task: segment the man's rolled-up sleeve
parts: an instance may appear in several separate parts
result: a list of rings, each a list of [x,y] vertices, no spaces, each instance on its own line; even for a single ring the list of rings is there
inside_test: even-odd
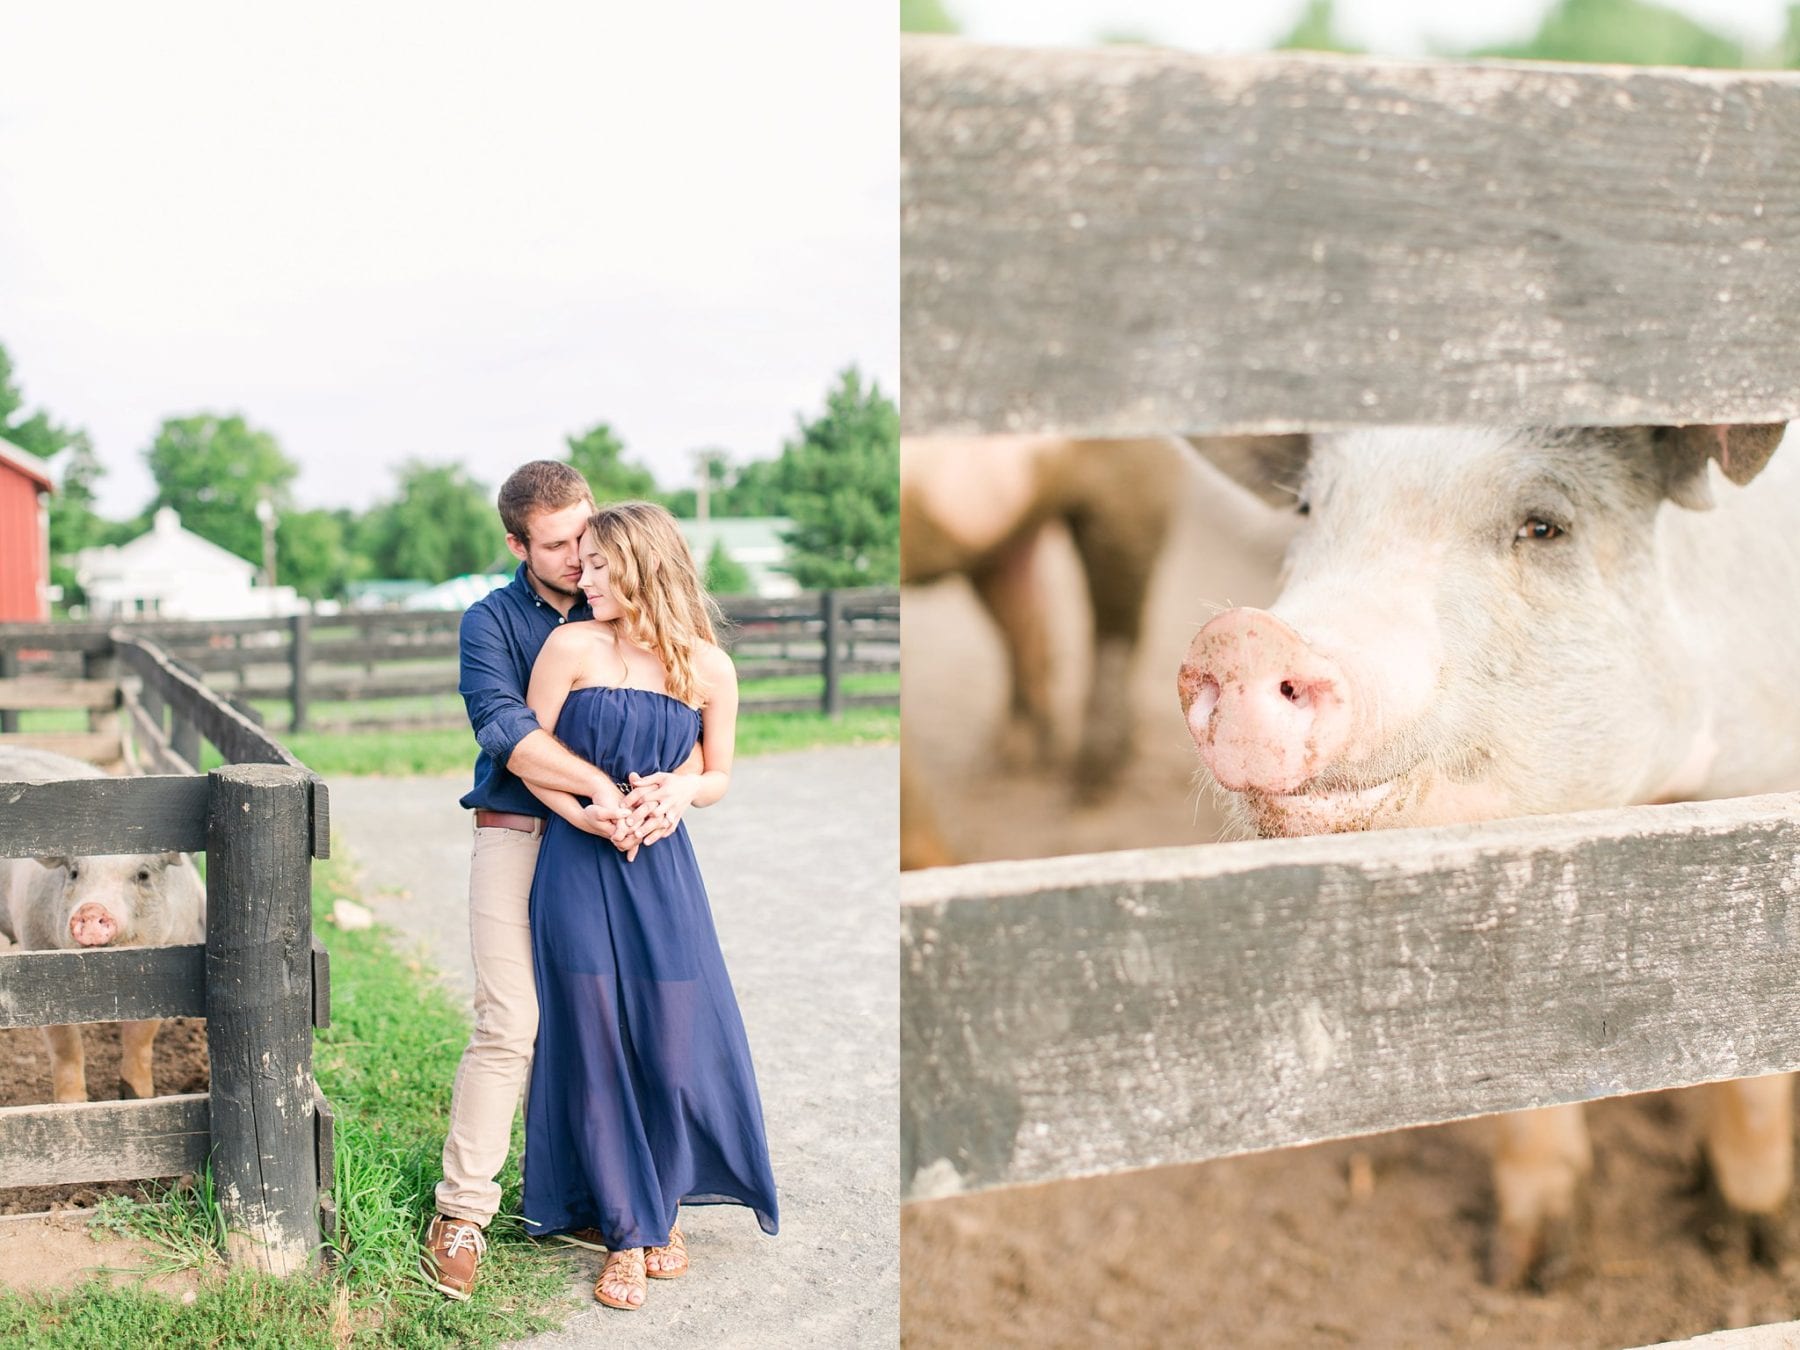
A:
[[[515,662],[499,622],[483,605],[466,611],[459,632],[460,666],[459,687],[479,747],[504,767],[520,741],[540,726],[537,717],[524,702],[524,691],[518,687]]]

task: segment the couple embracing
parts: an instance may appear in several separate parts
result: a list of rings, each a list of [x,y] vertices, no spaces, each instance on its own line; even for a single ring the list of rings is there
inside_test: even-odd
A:
[[[474,1032],[456,1074],[436,1207],[421,1263],[429,1283],[452,1298],[468,1298],[502,1192],[496,1180],[509,1150],[513,1113],[528,1079],[522,1215],[532,1233],[606,1253],[594,1297],[612,1308],[641,1307],[649,1279],[685,1275],[689,1258],[677,1221],[680,1203],[742,1203],[773,1234],[778,1211],[749,1049],[682,814],[724,796],[732,765],[738,696],[733,664],[716,642],[712,607],[672,516],[655,504],[630,502],[595,508],[586,481],[568,464],[534,460],[510,475],[498,497],[509,548],[521,562],[512,582],[471,607],[460,626],[461,689],[480,750],[473,789],[460,803],[475,812],[469,919],[476,977]]]

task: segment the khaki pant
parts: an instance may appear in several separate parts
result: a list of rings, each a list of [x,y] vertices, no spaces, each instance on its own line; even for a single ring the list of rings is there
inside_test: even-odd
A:
[[[453,1088],[448,1132],[442,1155],[443,1177],[435,1192],[438,1211],[486,1226],[498,1210],[502,1190],[495,1180],[508,1155],[514,1116],[528,1078],[538,1021],[528,913],[529,892],[542,835],[501,828],[476,828],[474,834],[470,881],[470,933],[475,972],[474,1031],[460,1062]]]

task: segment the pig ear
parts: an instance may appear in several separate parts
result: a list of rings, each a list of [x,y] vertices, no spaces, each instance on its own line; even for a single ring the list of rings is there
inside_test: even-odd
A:
[[[1311,447],[1309,434],[1301,433],[1260,436],[1186,437],[1188,444],[1200,455],[1238,484],[1272,505],[1289,507],[1293,505],[1305,473]]]
[[[1654,428],[1653,437],[1664,472],[1664,490],[1670,499],[1687,509],[1706,510],[1715,505],[1709,481],[1708,463],[1715,460],[1729,481],[1741,486],[1750,482],[1766,465],[1781,440],[1786,424],[1706,425]]]
[[[165,868],[179,864],[182,860],[183,854],[171,851],[155,855],[155,860],[158,865]]]
[[[69,866],[69,858],[62,855],[36,855],[34,860],[46,868],[67,870]]]

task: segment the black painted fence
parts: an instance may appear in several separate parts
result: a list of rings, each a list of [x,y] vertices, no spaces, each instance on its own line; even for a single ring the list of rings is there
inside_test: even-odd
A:
[[[127,703],[133,719],[127,758],[164,771],[153,776],[0,783],[0,858],[173,851],[205,852],[208,920],[204,945],[0,953],[0,1028],[194,1015],[207,1018],[210,1092],[134,1100],[0,1108],[0,1188],[177,1176],[210,1164],[228,1229],[227,1255],[234,1263],[281,1275],[309,1269],[332,1231],[332,1115],[311,1074],[312,1030],[328,1023],[328,965],[310,925],[311,862],[328,854],[329,824],[326,785],[241,713],[230,707],[152,644],[118,634],[87,652],[137,674],[143,692]],[[228,762],[204,776],[192,771],[203,738]]]
[[[221,621],[142,621],[121,630],[150,640],[221,695],[247,709],[251,700],[288,703],[287,730],[380,730],[462,726],[467,719],[456,697],[459,612],[386,612]],[[724,596],[719,603],[727,621],[722,640],[735,657],[740,681],[792,676],[820,677],[819,694],[747,699],[742,711],[838,713],[850,706],[898,706],[898,691],[851,693],[844,686],[845,676],[899,671],[899,595],[893,588],[827,590],[783,600]],[[112,623],[0,624],[0,681],[31,673],[64,678],[103,678],[110,672]],[[367,707],[351,719],[321,720],[312,710],[319,703],[353,703]],[[441,699],[441,707],[395,713],[387,700]],[[0,701],[0,732],[17,731],[17,716]]]

